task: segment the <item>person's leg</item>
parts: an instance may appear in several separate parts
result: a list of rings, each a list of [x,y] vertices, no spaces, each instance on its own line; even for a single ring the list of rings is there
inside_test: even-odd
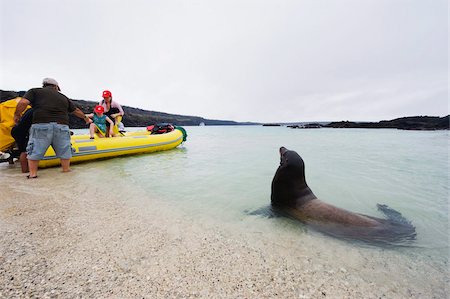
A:
[[[63,173],[64,172],[70,172],[70,159],[72,156],[72,150],[69,127],[66,125],[54,124],[54,132],[52,144],[54,151],[55,149],[56,156],[60,158]]]
[[[62,168],[63,173],[64,172],[69,172],[71,171],[70,166],[70,159],[60,159]]]
[[[94,123],[91,123],[89,128],[90,134],[90,138],[93,139],[94,137],[94,135],[96,127]]]
[[[32,178],[37,177],[37,173],[38,169],[39,160],[32,160],[28,159],[29,176],[27,177]]]
[[[50,124],[33,124],[31,127],[29,141],[27,147],[27,154],[28,161],[29,173],[28,177],[31,178],[37,177],[38,166],[39,162],[44,156],[46,151],[50,145],[53,133],[51,132],[53,131]]]
[[[109,122],[107,122],[105,128],[105,137],[110,137],[109,134],[110,126]]]
[[[96,125],[95,130],[98,134],[98,137],[103,138],[105,137],[102,131],[101,131]]]
[[[25,152],[21,152],[19,157],[19,161],[21,166],[22,173],[25,173],[29,171],[28,163],[27,158],[27,153]]]
[[[17,130],[16,131],[16,135],[12,137],[14,137],[20,153],[19,157],[19,161],[21,166],[22,173],[25,173],[29,171],[28,168],[27,154],[26,150],[28,142],[29,137],[28,135],[28,131],[22,133]],[[12,132],[13,132],[16,127],[14,127]]]

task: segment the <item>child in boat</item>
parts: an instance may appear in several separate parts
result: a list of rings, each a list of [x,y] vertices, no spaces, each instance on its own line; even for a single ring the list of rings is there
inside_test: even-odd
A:
[[[93,113],[86,115],[88,117],[93,119],[93,121],[90,125],[90,139],[94,139],[94,133],[101,133],[97,135],[102,138],[107,137],[111,137],[109,136],[115,137],[113,133],[113,125],[114,125],[112,121],[108,116],[104,115],[104,107],[100,105],[97,105],[94,109],[94,113]],[[106,122],[110,123],[109,124],[109,132],[107,132],[107,127]]]

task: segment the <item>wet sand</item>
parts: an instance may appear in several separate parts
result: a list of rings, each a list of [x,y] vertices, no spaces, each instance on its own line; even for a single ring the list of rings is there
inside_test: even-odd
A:
[[[229,228],[216,226],[185,218],[172,207],[153,200],[150,194],[142,194],[137,187],[134,191],[117,186],[104,190],[92,180],[87,179],[85,169],[63,174],[57,168],[41,171],[37,180],[28,180],[16,169],[7,169],[3,167],[0,171],[2,184],[0,200],[0,298],[187,298],[444,298],[448,292],[447,282],[439,278],[432,284],[420,284],[420,276],[443,274],[432,266],[424,264],[393,263],[400,254],[390,251],[354,247],[331,240],[324,246],[329,249],[313,251],[310,247],[323,241],[312,235],[305,235],[303,240],[288,238],[274,241],[269,234],[252,231],[230,232]],[[393,279],[388,277],[391,272],[417,273]],[[135,202],[146,196],[146,208]],[[385,264],[380,265],[380,260],[386,260]]]

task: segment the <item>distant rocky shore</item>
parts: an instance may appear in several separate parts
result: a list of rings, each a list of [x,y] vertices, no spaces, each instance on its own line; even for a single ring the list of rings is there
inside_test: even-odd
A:
[[[278,123],[270,123],[262,124],[264,126],[277,126],[286,125],[291,128],[307,129],[324,127],[333,128],[386,128],[408,130],[448,130],[450,125],[449,115],[444,117],[426,116],[420,116],[404,117],[391,120],[385,120],[378,122],[358,122],[346,121],[334,122],[298,123],[294,124]],[[126,127],[144,127],[150,124],[166,122],[181,126],[216,125],[260,125],[262,123],[244,122],[238,122],[227,120],[213,120],[195,116],[178,115],[154,111],[150,111],[126,106],[122,106],[125,112],[125,116],[123,122]],[[98,102],[82,100],[73,100],[76,105],[85,113],[91,113]],[[24,91],[18,92],[0,90],[1,97],[0,103],[17,95],[23,96]],[[70,127],[75,129],[80,128],[86,128],[85,122],[71,115],[70,120]]]
[[[338,128],[392,128],[404,130],[448,130],[450,122],[449,115],[444,117],[424,116],[403,117],[391,120],[385,120],[378,122],[352,122],[348,121],[334,122],[325,125],[325,127]]]
[[[385,128],[407,130],[448,130],[450,125],[449,115],[444,117],[422,116],[403,117],[391,120],[385,120],[378,122],[355,122],[349,121],[331,122],[329,123],[325,122],[305,123],[285,124],[277,123],[263,124],[263,126],[280,126],[285,125],[290,128],[297,129],[306,129],[329,128]]]

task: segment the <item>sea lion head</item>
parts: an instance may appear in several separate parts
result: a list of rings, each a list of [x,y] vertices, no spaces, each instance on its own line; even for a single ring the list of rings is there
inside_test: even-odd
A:
[[[273,179],[272,184],[271,202],[273,206],[294,207],[299,205],[297,204],[316,198],[308,186],[305,179],[305,168],[304,161],[297,152],[281,147],[279,151],[280,153],[280,165],[277,170]]]

